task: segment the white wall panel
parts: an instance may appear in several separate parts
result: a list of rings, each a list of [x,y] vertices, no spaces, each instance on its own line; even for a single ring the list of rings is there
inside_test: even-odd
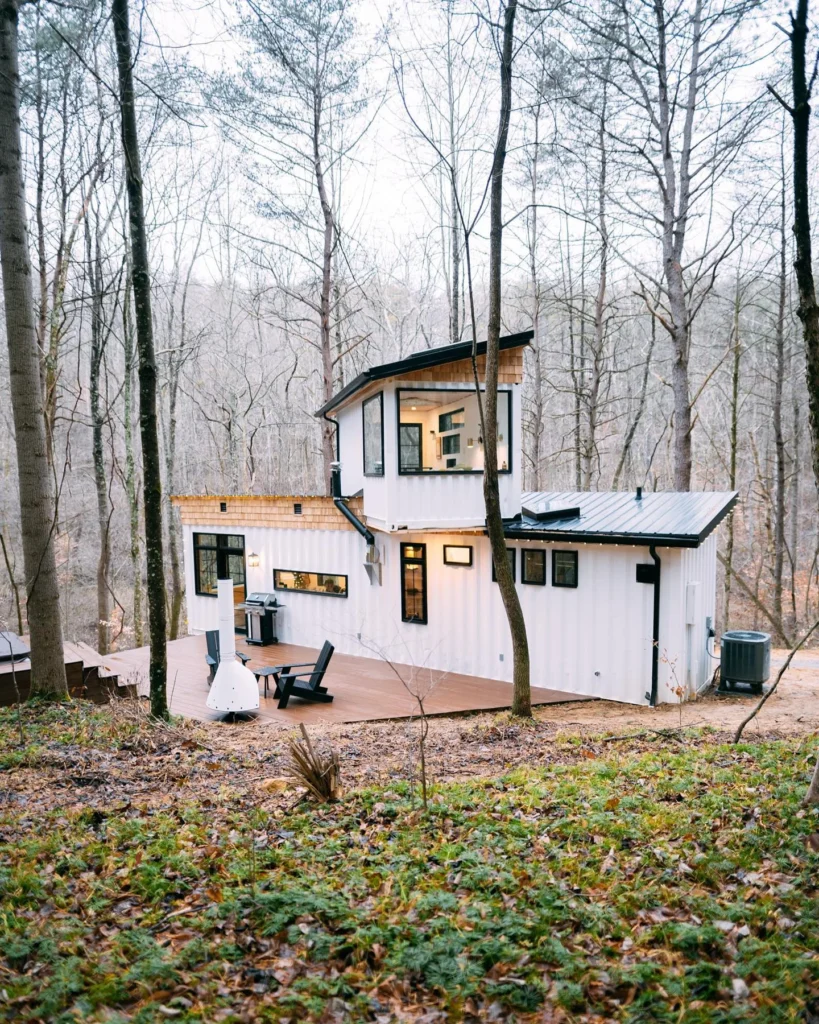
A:
[[[346,574],[349,578],[349,598],[278,591],[284,607],[279,617],[279,635],[283,641],[316,647],[329,638],[342,653],[373,656],[358,634],[396,661],[483,677],[512,680],[512,644],[498,588],[492,580],[488,539],[475,535],[406,533],[376,537],[383,564],[383,586],[372,586],[363,567],[366,544],[356,532],[208,527],[207,532],[244,533],[246,550],[260,554],[260,567],[248,570],[248,590],[273,590],[273,568]],[[528,627],[533,684],[570,692],[642,704],[651,684],[651,642],[653,586],[636,583],[636,563],[650,561],[646,548],[609,545],[548,544],[516,542],[518,590]],[[400,542],[426,543],[428,583],[428,624],[402,623],[400,595]],[[673,597],[680,588],[680,551],[663,550],[663,604],[661,650],[673,657],[682,635],[677,625],[681,602]],[[190,628],[196,632],[217,626],[216,600],[195,596],[192,568],[192,528],[185,527],[185,556]],[[578,589],[552,587],[551,548],[578,550]],[[547,552],[547,586],[521,584],[520,549],[540,546]],[[443,544],[472,544],[474,551],[472,568],[443,565]],[[668,667],[660,665],[661,699],[669,700]]]

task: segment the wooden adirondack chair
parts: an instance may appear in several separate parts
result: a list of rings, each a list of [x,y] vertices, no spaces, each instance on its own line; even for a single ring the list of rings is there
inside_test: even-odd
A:
[[[220,658],[219,630],[211,630],[206,632],[207,653],[205,657],[206,662],[209,668],[208,685],[213,682]],[[249,656],[237,651],[236,655],[242,662],[245,665],[251,660]]]
[[[272,674],[275,684],[274,696],[279,699],[278,707],[282,709],[287,707],[290,697],[295,697],[314,702],[331,703],[333,699],[322,682],[334,651],[334,646],[326,640],[315,663],[306,663],[277,666],[264,674],[265,697],[267,696],[268,676]],[[294,672],[293,669],[305,668],[309,671]]]

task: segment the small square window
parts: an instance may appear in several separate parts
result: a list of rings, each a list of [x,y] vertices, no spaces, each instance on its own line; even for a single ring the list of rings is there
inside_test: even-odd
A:
[[[223,501],[221,502],[220,503],[220,512],[223,513],[227,512],[227,503]]]
[[[578,551],[566,551],[552,550],[552,586],[556,587],[577,588],[578,584]]]
[[[302,503],[298,502],[299,503],[294,503],[293,510],[294,515],[302,515]]]
[[[523,584],[546,585],[546,553],[544,549],[524,549],[521,553],[521,578]]]
[[[506,550],[511,569],[513,581],[516,581],[516,548],[507,548]],[[492,580],[497,583],[497,579],[495,570],[494,559],[492,560]]]

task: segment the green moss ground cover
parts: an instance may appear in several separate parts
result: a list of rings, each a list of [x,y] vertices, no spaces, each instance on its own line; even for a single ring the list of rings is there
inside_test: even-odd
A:
[[[32,764],[54,739],[61,713],[48,712],[25,753],[16,753],[12,714],[0,715],[0,863],[0,1021],[24,1021],[537,1020],[658,1022],[819,1021],[818,817],[799,806],[810,771],[810,749],[793,742],[754,742],[734,748],[695,738],[688,743],[609,744],[606,756],[544,770],[518,771],[504,779],[438,787],[427,813],[400,786],[351,794],[339,805],[282,810],[227,790],[219,800],[181,800],[161,809],[123,803],[107,807],[37,810],[37,799],[19,800],[9,784],[21,762]]]

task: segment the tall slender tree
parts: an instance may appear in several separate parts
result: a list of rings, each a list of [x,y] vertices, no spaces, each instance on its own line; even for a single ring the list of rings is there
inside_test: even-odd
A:
[[[771,85],[770,90],[791,118],[793,130],[793,174],[794,232],[796,255],[794,263],[799,299],[797,313],[802,323],[805,349],[809,416],[812,443],[811,450],[815,482],[819,489],[819,314],[813,269],[810,210],[809,145],[812,94],[819,68],[819,55],[814,62],[812,73],[808,76],[807,49],[809,0],[798,0],[795,13],[790,13],[790,30],[787,34],[790,42],[792,103],[787,103]],[[806,798],[806,803],[819,804],[819,759]]]
[[[166,610],[162,517],[161,460],[158,433],[157,402],[157,368],[154,348],[150,272],[134,88],[128,0],[112,0],[112,17],[117,57],[121,127],[128,205],[134,311],[137,339],[140,429],[142,452],[148,614],[149,618],[150,660],[149,668],[151,711],[156,718],[168,718],[167,691]]]
[[[0,0],[0,189],[0,245],[11,390],[17,456],[27,607],[32,649],[31,693],[60,698],[67,695],[58,581],[54,545],[55,519],[55,498],[48,456],[29,246],[20,125],[20,80],[18,58],[18,0]]]
[[[487,527],[498,584],[509,624],[513,649],[513,715],[531,717],[530,661],[526,626],[507,553],[500,498],[497,459],[497,440],[498,424],[497,407],[502,301],[501,281],[503,226],[503,179],[512,109],[512,76],[517,0],[509,0],[504,9],[501,35],[498,44],[500,63],[500,108],[497,135],[493,156],[490,185],[490,223],[489,292],[483,433],[485,449],[483,485]]]

